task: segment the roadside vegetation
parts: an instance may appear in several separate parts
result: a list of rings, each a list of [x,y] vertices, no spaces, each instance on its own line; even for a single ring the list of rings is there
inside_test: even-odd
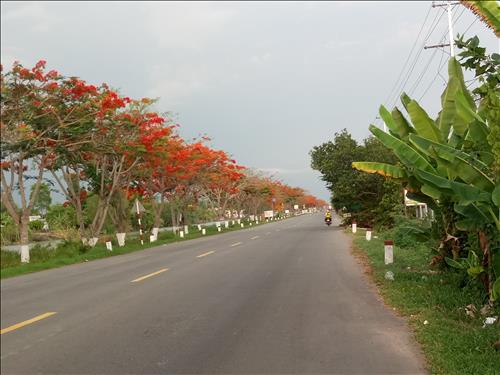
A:
[[[479,374],[490,375],[497,374],[500,367],[500,346],[498,342],[500,329],[498,324],[484,326],[485,317],[500,316],[500,309],[498,305],[482,313],[481,310],[488,300],[482,285],[462,271],[454,269],[442,269],[431,266],[430,261],[434,253],[432,240],[424,242],[408,233],[408,226],[421,225],[414,220],[404,221],[394,229],[373,233],[378,237],[366,242],[364,230],[357,232],[354,236],[354,252],[368,268],[368,272],[387,304],[395,308],[408,322],[428,361],[428,368],[431,374]],[[394,251],[394,264],[384,265],[384,240],[398,238]],[[395,280],[387,280],[384,275],[389,271],[393,272]]]
[[[105,236],[116,235],[122,247],[127,240],[126,234],[134,230],[143,232],[147,242],[152,234],[155,241],[161,227],[172,226],[177,233],[186,225],[208,221],[262,217],[265,210],[277,215],[327,204],[300,188],[286,185],[273,176],[268,176],[240,165],[224,151],[209,147],[210,138],[203,136],[188,141],[181,137],[174,116],[155,110],[156,101],[149,98],[132,99],[110,88],[107,84],[93,85],[77,77],[64,75],[55,70],[48,70],[46,61],[41,60],[30,69],[15,61],[10,70],[1,69],[1,161],[1,245],[20,244],[21,263],[30,263],[29,242],[54,239],[73,240],[92,248]],[[61,204],[52,205],[52,192],[58,192]]]
[[[432,373],[453,374],[495,374],[500,367],[500,54],[488,55],[476,36],[467,40],[459,36],[455,43],[460,51],[456,58],[450,58],[448,66],[448,83],[440,99],[441,109],[433,119],[417,101],[402,93],[401,106],[390,109],[380,106],[379,113],[387,131],[370,124],[369,129],[373,136],[358,144],[345,129],[331,140],[311,150],[312,168],[319,170],[332,193],[332,205],[344,219],[344,226],[356,222],[359,227],[372,228],[377,238],[367,241],[363,230],[355,235],[355,246],[367,264],[387,303],[396,308],[407,318],[426,354]],[[395,248],[394,264],[385,265],[383,240],[393,240]],[[425,205],[426,216],[405,204],[404,197]],[[484,13],[499,36],[500,19],[497,14]],[[474,73],[474,80],[466,86],[463,70]]]

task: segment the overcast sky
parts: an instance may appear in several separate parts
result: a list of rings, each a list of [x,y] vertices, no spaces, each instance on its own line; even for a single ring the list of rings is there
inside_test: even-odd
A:
[[[119,2],[1,2],[1,61],[7,69],[15,59],[28,67],[40,59],[47,60],[49,69],[55,69],[66,75],[76,75],[91,83],[106,82],[130,97],[159,97],[158,110],[176,112],[182,135],[188,139],[204,133],[212,137],[211,146],[228,152],[243,165],[273,172],[286,183],[304,188],[326,200],[329,195],[317,173],[311,170],[308,152],[314,146],[333,138],[334,133],[346,127],[358,141],[370,135],[366,127],[374,121],[380,103],[392,107],[394,96],[388,98],[427,16],[413,55],[420,54],[404,87],[418,100],[424,93],[421,103],[433,113],[437,110],[446,72],[447,48],[422,50],[423,39],[428,35],[427,44],[438,44],[447,33],[447,19],[443,9],[431,7],[430,2]],[[490,52],[498,52],[498,38],[462,6],[454,6],[455,34],[477,35]],[[413,65],[411,57],[403,78]],[[401,92],[400,86],[392,91]]]

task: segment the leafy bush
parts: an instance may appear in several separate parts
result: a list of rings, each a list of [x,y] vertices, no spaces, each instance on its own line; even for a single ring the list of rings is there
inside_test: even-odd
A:
[[[11,216],[7,212],[3,211],[0,214],[0,226],[1,224],[0,237],[1,245],[6,245],[18,242],[19,240],[19,234],[16,226]]]
[[[76,227],[76,216],[75,209],[71,206],[64,207],[61,203],[50,207],[46,215],[46,219],[48,223],[50,230],[64,230]]]
[[[37,220],[29,222],[29,229],[33,231],[38,231],[42,230],[44,226],[44,222],[40,220]]]

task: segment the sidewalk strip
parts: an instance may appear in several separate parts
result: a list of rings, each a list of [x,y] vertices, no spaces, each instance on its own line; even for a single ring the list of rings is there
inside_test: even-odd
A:
[[[49,317],[57,313],[55,312],[49,312],[42,314],[33,318],[16,324],[6,328],[0,330],[0,335],[6,333],[13,331],[38,321]]]
[[[197,258],[199,258],[207,256],[211,254],[215,253],[215,251],[210,251],[205,253],[204,253],[197,256]]]
[[[131,281],[132,283],[134,282],[138,282],[151,277],[159,274],[169,270],[170,269],[166,268],[141,277],[140,277]]]
[[[238,243],[234,243],[229,246],[234,247],[242,244],[242,242],[236,242]]]

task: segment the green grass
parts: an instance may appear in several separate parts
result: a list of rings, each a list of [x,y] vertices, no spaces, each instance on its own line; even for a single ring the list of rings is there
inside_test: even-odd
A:
[[[67,265],[89,261],[144,250],[149,248],[176,242],[185,241],[197,238],[219,234],[215,226],[205,227],[207,235],[203,236],[196,226],[190,227],[189,234],[182,239],[171,232],[159,232],[157,242],[151,243],[147,240],[145,235],[144,245],[141,245],[138,237],[127,236],[125,246],[119,247],[115,237],[112,238],[113,251],[108,251],[104,243],[98,243],[95,247],[91,248],[83,246],[80,242],[74,242],[68,241],[61,244],[54,249],[50,249],[46,247],[35,246],[30,252],[30,263],[26,264],[21,263],[19,254],[15,252],[3,251],[0,252],[0,278],[2,279],[59,267]],[[232,225],[227,229],[222,226],[222,233],[244,229],[252,228],[258,225],[249,226],[247,221],[244,221],[246,227],[242,228],[238,224]],[[259,222],[259,227],[267,222]]]
[[[440,271],[429,268],[429,264],[432,254],[430,249],[421,244],[415,244],[407,248],[394,247],[394,264],[385,266],[383,239],[391,239],[389,233],[375,233],[379,238],[366,241],[364,230],[354,235],[355,253],[359,254],[370,264],[373,277],[386,303],[396,308],[408,321],[427,359],[429,371],[434,374],[500,374],[500,352],[495,351],[493,343],[500,338],[500,325],[496,324],[482,328],[484,317],[479,314],[474,318],[467,317],[463,308],[472,303],[479,309],[487,302],[484,292],[476,282],[466,282],[463,274],[453,270]],[[392,271],[396,277],[394,281],[385,280],[385,271]],[[500,309],[497,302],[495,310],[490,316],[500,315]],[[426,320],[430,323],[423,325]]]

